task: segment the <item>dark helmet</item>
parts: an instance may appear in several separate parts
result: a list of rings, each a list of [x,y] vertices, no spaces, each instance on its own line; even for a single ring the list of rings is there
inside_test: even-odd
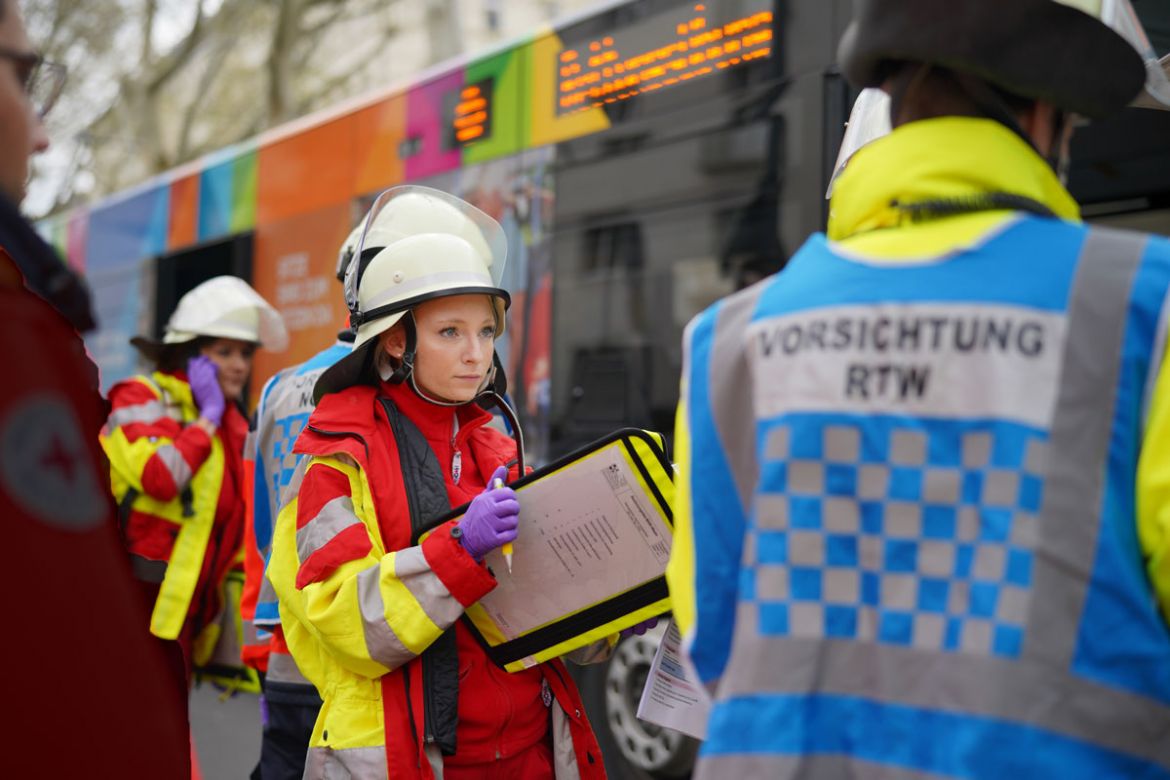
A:
[[[1090,0],[855,0],[856,12],[841,41],[837,57],[846,76],[858,88],[879,87],[890,73],[890,64],[904,61],[927,63],[972,75],[1020,97],[1044,100],[1064,110],[1093,118],[1113,114],[1131,103],[1141,91],[1148,75],[1138,40],[1126,39],[1120,30],[1145,38],[1133,9],[1126,0],[1112,3]],[[1102,8],[1109,7],[1110,15],[1124,18],[1105,18]]]

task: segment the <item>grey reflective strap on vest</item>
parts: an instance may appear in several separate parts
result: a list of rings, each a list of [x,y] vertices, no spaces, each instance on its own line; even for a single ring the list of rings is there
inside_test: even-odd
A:
[[[759,778],[790,778],[794,780],[843,780],[847,778],[863,778],[867,780],[950,780],[950,776],[926,773],[860,760],[845,756],[812,754],[793,757],[763,754],[705,756],[694,780],[745,780]]]
[[[1071,666],[1101,530],[1100,513],[1129,299],[1147,239],[1140,235],[1096,230],[1087,234],[1067,308],[1068,327],[1047,455],[1048,460],[1034,560],[1034,576],[1020,660],[962,652],[943,652],[868,642],[760,636],[757,604],[746,602],[738,605],[732,653],[718,691],[720,700],[757,695],[818,693],[862,697],[880,702],[961,713],[1031,725],[1170,768],[1170,742],[1166,738],[1170,712],[1153,699],[1106,686],[1072,674]],[[909,778],[929,775],[871,773],[855,760],[832,771],[812,771],[819,761],[781,760],[753,754],[712,757],[700,776],[834,777],[841,776]]]
[[[261,577],[261,583],[257,600],[257,604],[266,604],[275,605],[278,601],[278,597],[274,588],[266,574]],[[254,618],[254,622],[257,627],[268,629],[274,626],[280,626],[280,621],[279,614],[275,617]]]
[[[291,655],[274,651],[269,654],[268,666],[266,676],[267,681],[313,686],[311,682],[305,678]]]
[[[756,695],[818,693],[855,696],[926,709],[942,708],[1016,722],[1039,725],[1068,736],[1170,766],[1170,742],[1166,738],[1166,709],[1152,699],[1112,689],[1051,669],[999,658],[919,650],[873,643],[754,636],[748,639],[743,636],[758,625],[755,604],[740,604],[737,614],[737,637],[726,672],[718,688],[719,699]]]
[[[1023,659],[1067,669],[1073,656],[1081,615],[1097,551],[1105,473],[1131,289],[1149,238],[1145,235],[1108,230],[1092,230],[1085,239],[1068,307],[1068,329],[1062,364],[1061,383],[1050,435],[1050,459],[1045,481],[1034,572],[1032,603],[1045,607],[1031,612],[1023,648]]]
[[[732,473],[745,515],[749,511],[758,473],[758,464],[755,455],[755,421],[752,412],[752,384],[744,336],[759,299],[769,282],[762,282],[723,301],[719,308],[710,355],[708,380],[711,413]]]

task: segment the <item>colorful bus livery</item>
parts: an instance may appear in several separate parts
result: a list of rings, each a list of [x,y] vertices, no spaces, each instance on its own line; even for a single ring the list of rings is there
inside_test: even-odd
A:
[[[293,123],[221,151],[86,208],[45,220],[44,228],[70,263],[86,272],[94,291],[102,329],[88,340],[106,386],[138,370],[137,357],[126,340],[137,331],[159,330],[181,292],[215,273],[232,272],[247,278],[286,315],[294,339],[289,353],[259,357],[258,377],[307,357],[332,337],[346,312],[329,279],[336,247],[372,195],[397,183],[422,181],[457,191],[501,218],[513,235],[509,282],[516,295],[510,341],[503,347],[525,417],[538,431],[532,442],[540,455],[546,454],[552,361],[552,264],[549,259],[555,204],[553,181],[557,144],[608,130],[621,121],[611,104],[749,66],[771,56],[772,12],[767,1],[686,3],[613,3],[561,27],[484,56],[437,67],[412,82]],[[566,77],[566,62],[573,61],[587,83]],[[740,82],[764,80],[760,74]]]

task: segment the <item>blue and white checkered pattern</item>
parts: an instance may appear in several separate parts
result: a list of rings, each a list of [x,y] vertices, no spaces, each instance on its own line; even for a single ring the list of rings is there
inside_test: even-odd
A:
[[[768,429],[762,441],[762,484],[767,492],[758,493],[744,553],[741,599],[756,605],[760,632],[767,635],[866,640],[910,647],[1016,658],[1020,655],[1029,603],[1047,443],[1043,432],[1004,423],[929,422],[917,427],[901,427],[893,421],[788,417]]]
[[[273,468],[269,477],[272,481],[271,495],[280,496],[284,488],[290,484],[295,473],[295,468],[289,468],[288,464],[295,463],[290,457],[296,441],[310,417],[311,411],[292,415],[273,421],[278,433],[271,438],[271,450],[268,454],[271,464],[281,464],[279,468]]]

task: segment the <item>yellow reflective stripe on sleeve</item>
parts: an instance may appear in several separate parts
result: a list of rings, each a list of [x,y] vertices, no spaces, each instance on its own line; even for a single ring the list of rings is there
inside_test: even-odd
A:
[[[1170,360],[1164,360],[1147,407],[1148,413],[1137,471],[1137,491],[1136,502],[1139,540],[1148,573],[1164,618],[1170,624]]]
[[[216,507],[224,476],[225,462],[223,448],[218,438],[212,437],[212,452],[191,481],[194,516],[183,520],[169,560],[166,574],[159,592],[151,618],[151,633],[165,639],[176,639],[183,626],[202,567],[203,560],[213,527]]]
[[[386,609],[381,590],[381,579],[382,563],[377,563],[357,576],[357,588],[363,628],[367,649],[371,658],[390,669],[394,669],[412,660],[417,654],[408,649],[399,638],[387,618]]]
[[[385,605],[384,613],[388,624],[392,626],[396,635],[407,649],[416,655],[420,654],[444,631],[427,614],[405,583],[396,576],[382,576],[379,581],[381,594]],[[397,570],[396,559],[400,553],[390,553],[382,560],[386,571],[393,572]]]
[[[687,418],[685,378],[684,387],[676,417],[674,449],[676,455],[673,511],[675,528],[671,554],[666,571],[666,575],[674,618],[683,636],[688,636],[694,629],[697,618],[694,581],[695,575],[695,556],[692,517],[691,492],[691,456],[689,430]]]

